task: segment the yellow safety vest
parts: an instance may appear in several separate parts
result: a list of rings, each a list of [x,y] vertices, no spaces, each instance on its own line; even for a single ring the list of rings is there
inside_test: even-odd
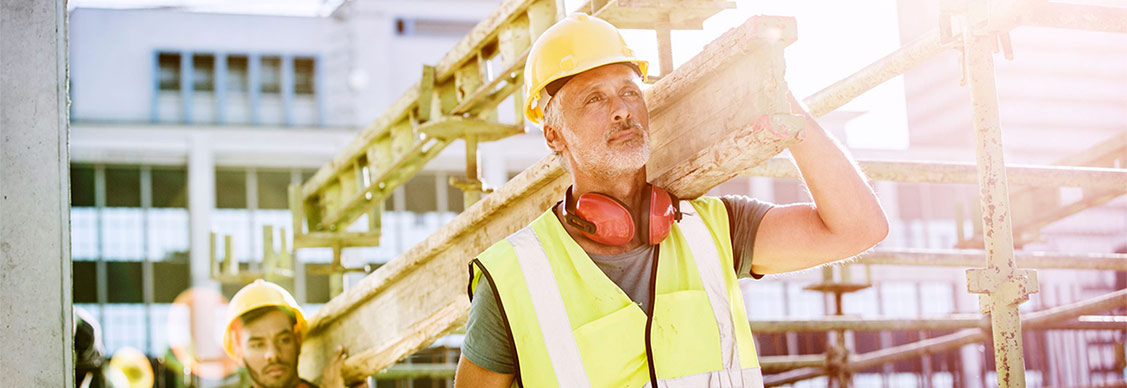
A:
[[[596,266],[549,209],[529,226],[490,247],[471,263],[470,296],[483,277],[492,284],[515,347],[518,382],[526,387],[587,388],[656,387],[763,387],[763,383],[752,335],[733,265],[728,219],[724,205],[718,198],[704,197],[680,203],[684,216],[658,248],[658,263],[652,283],[653,307],[652,319]],[[651,365],[655,376],[651,382]]]

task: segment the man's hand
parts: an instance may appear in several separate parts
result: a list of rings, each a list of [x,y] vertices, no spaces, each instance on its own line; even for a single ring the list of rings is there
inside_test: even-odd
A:
[[[344,347],[339,345],[335,356],[331,358],[324,368],[322,373],[323,379],[322,384],[323,388],[346,388],[341,371],[344,363],[347,357]],[[363,382],[358,384],[352,387],[367,387],[367,383]]]

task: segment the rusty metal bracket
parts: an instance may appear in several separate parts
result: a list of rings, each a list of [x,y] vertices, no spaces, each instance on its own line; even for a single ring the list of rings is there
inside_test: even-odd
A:
[[[968,292],[978,294],[990,294],[980,296],[980,311],[984,314],[990,314],[996,310],[994,306],[1003,306],[1016,305],[1027,301],[1031,294],[1039,292],[1039,285],[1035,270],[1020,269],[1013,271],[1012,275],[1006,276],[1001,269],[996,268],[967,269]]]

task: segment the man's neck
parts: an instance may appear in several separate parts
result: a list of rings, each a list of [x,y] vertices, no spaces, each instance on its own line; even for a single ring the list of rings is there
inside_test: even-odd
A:
[[[587,253],[602,254],[617,254],[632,250],[646,243],[644,239],[648,234],[640,230],[643,224],[638,217],[649,213],[640,210],[645,201],[645,190],[647,186],[645,169],[641,168],[636,172],[620,176],[605,176],[587,173],[572,173],[572,194],[574,199],[582,194],[594,192],[610,196],[627,205],[634,216],[635,232],[634,238],[630,243],[620,246],[615,246],[598,243],[584,236],[579,230],[565,222],[562,223],[571,236]],[[557,216],[561,216],[560,209],[555,209]]]
[[[643,190],[647,187],[645,168],[642,168],[633,173],[616,176],[608,176],[601,174],[572,174],[573,196],[577,197],[583,194],[592,192],[599,193],[613,197],[630,207],[631,211],[636,212],[644,202]]]

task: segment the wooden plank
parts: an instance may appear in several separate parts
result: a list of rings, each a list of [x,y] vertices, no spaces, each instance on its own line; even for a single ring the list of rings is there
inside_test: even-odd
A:
[[[344,375],[350,382],[374,374],[463,324],[469,304],[465,294],[468,261],[482,250],[524,226],[559,199],[570,180],[551,155],[547,156],[489,196],[480,201],[433,234],[322,307],[310,320],[311,330],[304,341],[300,367],[301,377],[317,380],[326,359],[338,345],[345,345],[352,357],[345,362]],[[651,126],[663,130],[665,136],[693,137],[702,132],[722,141],[701,147],[697,153],[684,154],[684,161],[664,156],[660,163],[691,164],[694,170],[655,166],[670,173],[661,176],[679,185],[670,191],[686,198],[722,182],[717,177],[734,176],[748,167],[744,164],[773,157],[795,140],[795,136],[776,137],[756,122],[764,113],[773,117],[781,111],[743,112],[753,108],[779,107],[787,89],[780,86],[760,87],[730,81],[734,79],[749,80],[739,72],[759,72],[763,69],[740,67],[750,63],[770,63],[782,67],[782,46],[790,43],[774,31],[795,31],[793,18],[757,17],[721,36],[695,59],[646,91],[646,99],[651,102]],[[673,113],[692,115],[697,121],[685,126]],[[800,127],[782,126],[774,130],[795,135]],[[667,143],[655,154],[676,155],[663,150],[681,145]],[[722,101],[761,101],[756,105],[729,104]],[[719,154],[738,162],[730,165],[714,158]],[[711,95],[696,93],[704,85]],[[729,134],[721,136],[714,128],[723,128]],[[734,96],[743,92],[753,96]],[[751,144],[757,138],[763,144]],[[677,121],[679,128],[668,124]]]
[[[711,188],[762,162],[761,156],[780,148],[780,144],[793,140],[803,123],[803,117],[789,114],[782,50],[796,39],[794,19],[773,17],[753,17],[748,23],[725,34],[725,38],[711,43],[698,55],[659,82],[662,88],[652,87],[649,100],[652,149],[650,162],[647,166],[648,180],[684,197],[693,198],[705,193]],[[685,128],[693,128],[692,136],[685,136]],[[694,101],[690,104],[680,103],[685,100]],[[739,55],[756,53],[768,55]]]

